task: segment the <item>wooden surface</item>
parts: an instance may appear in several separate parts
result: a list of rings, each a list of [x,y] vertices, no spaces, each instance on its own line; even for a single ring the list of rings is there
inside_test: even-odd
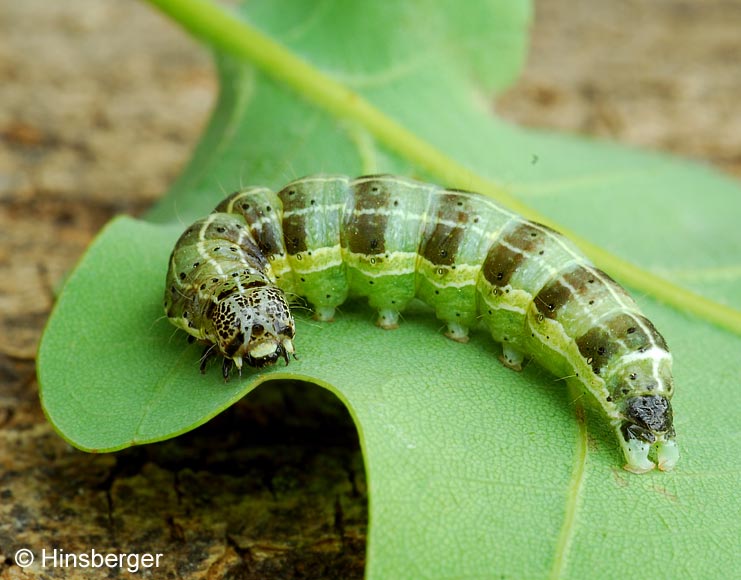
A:
[[[204,427],[172,441],[105,455],[88,455],[71,448],[54,433],[40,410],[34,365],[37,342],[54,301],[54,291],[101,226],[116,213],[140,214],[162,193],[184,165],[213,104],[217,84],[207,53],[143,3],[90,0],[2,2],[0,6],[0,365],[0,578],[102,578],[99,571],[43,569],[36,565],[23,571],[12,562],[17,549],[163,553],[156,578],[350,578],[363,576],[367,494],[355,428],[337,400],[318,389],[297,385],[257,392]],[[496,104],[497,112],[521,124],[610,137],[616,140],[691,156],[741,176],[741,117],[738,113],[741,1],[683,1],[541,0],[538,9],[529,64],[521,81]]]

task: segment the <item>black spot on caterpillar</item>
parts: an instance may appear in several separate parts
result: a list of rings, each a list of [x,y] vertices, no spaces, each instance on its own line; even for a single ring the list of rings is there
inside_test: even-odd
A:
[[[663,338],[622,287],[590,263],[567,239],[544,225],[531,222],[478,194],[442,188],[397,176],[379,175],[354,179],[338,176],[311,176],[292,182],[277,193],[256,186],[230,195],[208,216],[194,223],[180,237],[171,255],[165,294],[165,309],[170,322],[206,344],[201,370],[210,356],[223,355],[223,375],[228,378],[232,365],[262,367],[294,354],[295,325],[284,293],[293,293],[309,300],[318,320],[331,321],[336,308],[349,298],[365,297],[378,314],[378,325],[389,330],[398,326],[399,313],[416,297],[426,302],[447,325],[447,337],[465,343],[470,328],[482,325],[503,348],[502,362],[517,371],[527,356],[558,376],[568,378],[593,395],[616,432],[631,472],[643,473],[655,468],[654,458],[662,471],[673,468],[678,458],[670,401],[673,391],[670,354]]]

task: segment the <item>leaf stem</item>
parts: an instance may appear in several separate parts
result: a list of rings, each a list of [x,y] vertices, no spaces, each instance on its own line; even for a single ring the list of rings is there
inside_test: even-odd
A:
[[[303,97],[339,117],[352,120],[363,127],[381,143],[447,184],[465,183],[470,188],[485,194],[526,217],[557,229],[577,244],[591,260],[630,287],[643,291],[678,309],[694,315],[741,335],[741,312],[689,291],[610,253],[554,223],[515,198],[499,184],[478,175],[403,127],[356,93],[309,64],[256,28],[210,0],[147,0],[196,36],[214,47],[252,63],[267,75],[289,87]]]

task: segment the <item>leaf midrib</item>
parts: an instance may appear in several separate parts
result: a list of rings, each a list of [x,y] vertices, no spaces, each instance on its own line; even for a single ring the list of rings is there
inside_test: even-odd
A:
[[[564,577],[569,555],[577,525],[577,518],[580,499],[584,484],[588,450],[588,431],[585,411],[583,406],[579,401],[580,394],[573,384],[569,384],[569,396],[574,402],[574,407],[578,428],[573,463],[564,509],[564,517],[553,556],[549,577],[553,580]]]
[[[741,335],[741,312],[681,287],[608,252],[599,246],[577,235],[517,200],[502,186],[471,171],[387,116],[359,95],[320,71],[256,28],[208,0],[148,0],[194,35],[212,46],[254,65],[268,76],[289,87],[304,98],[334,116],[350,120],[363,127],[382,144],[439,179],[442,184],[466,183],[469,188],[485,194],[529,219],[543,223],[559,231],[575,242],[593,262],[629,286],[678,309]]]

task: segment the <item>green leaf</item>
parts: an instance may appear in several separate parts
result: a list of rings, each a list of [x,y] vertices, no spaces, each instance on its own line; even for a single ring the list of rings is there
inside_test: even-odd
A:
[[[525,2],[250,2],[245,15],[263,34],[198,0],[152,0],[217,47],[223,89],[211,123],[186,171],[150,216],[161,225],[119,217],[100,234],[68,281],[44,335],[38,357],[43,410],[63,437],[83,450],[108,451],[171,437],[205,422],[264,381],[285,378],[306,380],[330,389],[346,404],[360,431],[370,494],[368,577],[619,577],[632,573],[655,577],[727,576],[738,567],[739,501],[734,491],[741,468],[737,443],[740,338],[703,321],[662,305],[645,292],[637,297],[674,352],[676,377],[675,420],[683,457],[675,472],[636,476],[623,472],[616,442],[597,412],[586,411],[560,381],[531,365],[518,375],[495,361],[500,348],[480,332],[465,346],[442,338],[439,324],[423,307],[407,314],[399,331],[385,332],[372,325],[373,314],[362,305],[347,305],[334,324],[319,324],[300,317],[296,342],[300,360],[224,383],[214,367],[205,377],[198,373],[199,348],[187,344],[162,316],[162,295],[169,251],[185,223],[209,211],[227,191],[249,184],[279,186],[293,177],[316,172],[360,173],[383,171],[435,178],[466,189],[483,183],[488,193],[512,195],[594,243],[728,306],[741,307],[739,276],[741,192],[737,184],[709,170],[667,157],[562,135],[545,134],[513,127],[489,114],[485,93],[493,87],[503,88],[520,67],[529,8]],[[304,64],[282,69],[273,43]]]

